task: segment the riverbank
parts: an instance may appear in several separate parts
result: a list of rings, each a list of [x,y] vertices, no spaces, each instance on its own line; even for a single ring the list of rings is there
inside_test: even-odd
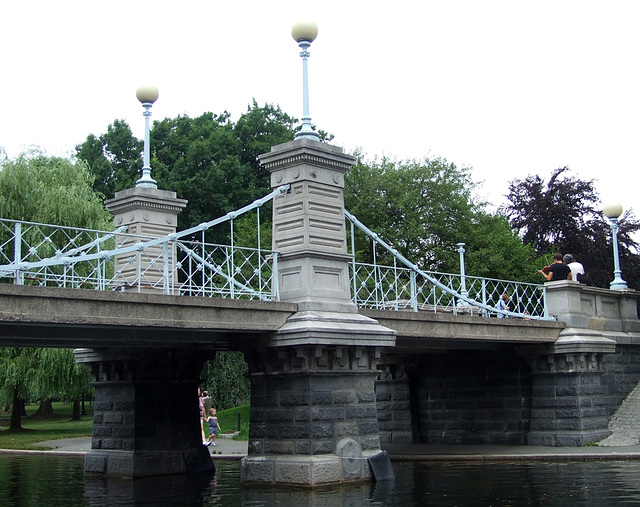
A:
[[[590,446],[586,447],[559,447],[480,445],[462,445],[412,444],[408,445],[388,444],[383,447],[394,461],[474,461],[478,462],[513,461],[571,461],[594,460],[640,460],[640,445],[609,447]],[[52,448],[48,450],[0,450],[3,453],[71,454],[84,455],[91,447],[91,437],[81,437],[40,442],[33,445]],[[248,454],[248,442],[219,438],[215,446],[208,446],[213,459],[239,460]]]

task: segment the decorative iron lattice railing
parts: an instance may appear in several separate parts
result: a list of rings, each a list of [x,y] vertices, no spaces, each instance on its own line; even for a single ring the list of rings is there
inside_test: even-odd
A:
[[[345,215],[350,225],[351,235],[350,242],[353,258],[350,268],[352,295],[354,302],[360,307],[379,309],[442,312],[490,316],[510,317],[541,320],[555,320],[548,315],[546,303],[546,291],[543,285],[434,272],[425,271],[409,261],[349,213],[345,210]],[[371,243],[374,263],[360,263],[355,261],[356,243],[355,227],[363,232]],[[378,248],[393,255],[391,265],[377,264]],[[506,292],[510,298],[509,305],[510,311],[500,310],[495,307],[502,296]]]
[[[279,300],[277,268],[278,253],[260,247],[260,207],[290,187],[285,185],[247,206],[222,217],[186,230],[159,238],[128,234],[125,226],[112,232],[0,219],[0,282],[44,286],[137,292],[160,291],[166,294],[245,299]],[[424,271],[406,259],[345,210],[345,214],[351,225],[351,251],[355,252],[355,227],[361,230],[372,243],[374,263],[359,263],[353,260],[350,266],[353,301],[359,306],[382,309],[445,312],[552,320],[547,313],[545,287],[541,285]],[[256,248],[234,245],[234,220],[251,210],[256,210]],[[205,231],[222,224],[230,224],[230,245],[213,244],[205,241]],[[378,246],[392,254],[392,265],[384,265],[376,261]],[[504,292],[510,295],[510,311],[498,310],[496,304]]]
[[[279,300],[277,277],[277,252],[260,248],[260,207],[287,189],[286,185],[249,205],[225,216],[183,231],[159,238],[128,234],[121,228],[115,231],[102,231],[0,219],[0,281],[42,286],[142,292],[160,290],[165,294],[272,300]],[[234,242],[234,220],[252,209],[257,213],[256,248],[236,246]],[[211,228],[224,223],[230,224],[231,245],[212,244],[205,241],[205,232]]]

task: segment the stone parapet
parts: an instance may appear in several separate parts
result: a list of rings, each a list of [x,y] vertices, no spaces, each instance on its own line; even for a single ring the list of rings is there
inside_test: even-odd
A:
[[[581,334],[592,342],[599,338],[603,340],[611,340],[616,343],[640,344],[640,319],[638,319],[637,301],[640,294],[633,290],[614,290],[589,287],[581,283],[570,281],[560,281],[545,284],[549,314],[566,324],[565,336],[570,335],[577,336]]]

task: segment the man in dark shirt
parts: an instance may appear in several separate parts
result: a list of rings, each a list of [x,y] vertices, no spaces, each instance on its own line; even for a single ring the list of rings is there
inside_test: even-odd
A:
[[[561,253],[556,253],[553,257],[554,262],[550,265],[548,274],[543,272],[542,270],[539,270],[535,273],[539,273],[543,275],[547,281],[571,280],[571,269],[567,265],[563,263],[563,257]]]

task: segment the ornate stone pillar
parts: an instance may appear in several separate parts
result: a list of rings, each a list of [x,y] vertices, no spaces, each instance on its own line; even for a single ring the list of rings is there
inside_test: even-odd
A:
[[[176,232],[177,216],[187,203],[185,199],[178,199],[175,192],[144,187],[134,187],[116,193],[114,198],[105,201],[106,208],[114,214],[114,223],[117,228],[123,225],[128,225],[127,233],[145,236],[150,238],[161,237]],[[139,258],[135,255],[121,256],[115,260],[116,267],[122,274],[122,290],[138,290],[138,284],[133,282],[140,276],[140,291],[155,290],[164,288],[160,282],[163,276],[165,259],[162,244],[148,249]],[[141,242],[141,239],[131,239],[120,235],[119,242],[124,246]],[[174,266],[168,266],[169,271]]]
[[[177,349],[117,349],[102,350],[76,349],[76,361],[90,365],[95,390],[94,421],[92,433],[92,447],[85,457],[85,472],[130,477],[137,477],[191,472],[210,471],[214,469],[208,448],[203,445],[200,430],[197,391],[200,372],[206,359],[211,358],[200,351]]]
[[[281,300],[298,303],[298,312],[258,350],[247,353],[252,389],[249,454],[242,462],[241,475],[242,481],[311,485],[367,479],[371,474],[367,458],[381,452],[374,385],[383,348],[395,345],[395,332],[378,324],[375,320],[359,315],[355,304],[351,300],[343,198],[344,174],[355,160],[339,148],[308,139],[300,139],[271,148],[271,152],[260,157],[262,164],[271,171],[272,187],[291,184],[290,190],[273,200],[273,249],[279,251],[278,274]]]

